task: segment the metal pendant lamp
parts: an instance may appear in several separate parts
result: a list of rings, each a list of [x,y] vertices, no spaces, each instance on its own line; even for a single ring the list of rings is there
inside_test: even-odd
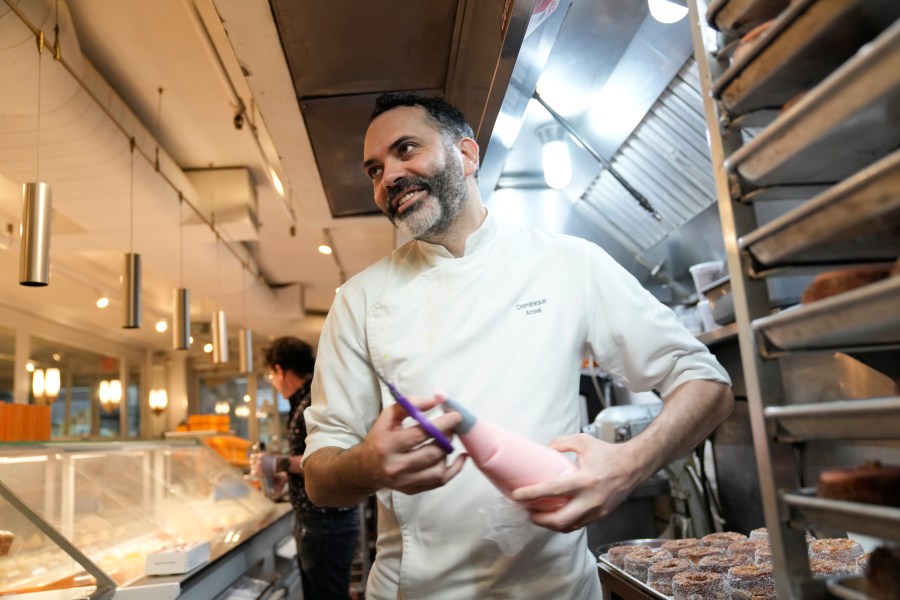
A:
[[[23,185],[23,209],[19,280],[21,285],[28,286],[45,286],[49,284],[49,255],[51,224],[51,191],[48,184],[41,182],[28,182]]]
[[[130,143],[131,162],[130,167],[130,251],[123,254],[122,267],[122,293],[124,313],[124,321],[123,328],[134,329],[141,327],[141,262],[140,255],[133,252],[134,240],[134,157],[135,141],[132,136]]]
[[[179,197],[180,269],[180,286],[174,290],[173,324],[173,350],[189,350],[191,345],[190,298],[190,292],[184,285],[183,220],[182,210],[185,198],[179,192]]]
[[[51,227],[52,195],[49,185],[40,181],[40,137],[42,60],[44,43],[43,31],[37,34],[38,55],[37,126],[36,163],[36,181],[23,183],[23,201],[22,234],[20,250],[20,265],[19,280],[21,285],[38,287],[49,285],[49,254]]]

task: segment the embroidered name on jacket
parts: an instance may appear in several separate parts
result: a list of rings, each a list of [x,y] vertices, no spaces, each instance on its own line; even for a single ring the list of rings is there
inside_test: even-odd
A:
[[[542,312],[542,306],[547,303],[547,299],[540,299],[537,300],[516,304],[515,307],[517,311],[524,311],[524,315],[534,315]]]

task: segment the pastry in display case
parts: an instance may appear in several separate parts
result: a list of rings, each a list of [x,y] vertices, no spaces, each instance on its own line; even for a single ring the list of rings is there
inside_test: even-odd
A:
[[[276,523],[284,536],[290,536],[293,518],[288,504],[275,504],[243,479],[243,475],[209,447],[194,439],[160,442],[52,443],[7,447],[0,455],[0,480],[46,529],[55,532],[110,578],[118,590],[150,584],[160,572],[160,557],[173,557],[184,549],[203,548],[200,561],[194,556],[187,564],[194,569],[185,579],[233,551],[239,551],[243,543]],[[1,524],[10,533],[1,539],[0,547],[7,547],[4,568],[0,569],[0,597],[23,588],[23,579],[11,580],[13,560],[24,573],[52,565],[39,550],[47,545],[36,524],[2,519]],[[61,578],[86,574],[60,549]],[[180,574],[176,568],[167,574]]]

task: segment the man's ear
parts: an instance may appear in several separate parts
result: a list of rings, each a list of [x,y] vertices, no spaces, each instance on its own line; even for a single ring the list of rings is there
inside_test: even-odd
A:
[[[459,147],[463,157],[465,172],[466,176],[469,176],[477,172],[479,165],[479,148],[477,144],[472,138],[464,137],[459,141]]]

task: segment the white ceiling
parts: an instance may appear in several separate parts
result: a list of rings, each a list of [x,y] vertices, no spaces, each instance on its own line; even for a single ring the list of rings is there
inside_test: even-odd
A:
[[[61,56],[81,80],[90,80],[90,62],[98,71],[99,102],[93,102],[48,51],[42,56],[41,178],[53,188],[54,204],[50,286],[41,289],[9,285],[2,302],[83,328],[102,328],[105,335],[139,346],[166,349],[172,335],[155,333],[153,325],[158,318],[170,318],[172,289],[181,283],[192,292],[192,321],[207,321],[213,309],[225,309],[232,325],[247,325],[263,337],[292,333],[314,341],[341,278],[352,275],[394,247],[393,228],[382,218],[331,219],[267,2],[230,1],[218,6],[244,25],[231,40],[211,0],[160,0],[150,3],[107,0],[60,1]],[[37,133],[37,55],[33,36],[15,13],[0,3],[1,51],[15,60],[0,62],[0,80],[20,93],[0,103],[0,215],[17,230],[20,217],[20,182],[34,179]],[[229,226],[220,222],[221,239],[177,198],[179,191],[211,221],[214,209],[194,192],[183,171],[244,166],[252,175],[258,202],[258,236],[248,247],[227,237]],[[141,330],[123,330],[118,288],[120,254],[131,247],[142,255],[144,318]],[[24,1],[12,3],[52,41],[56,15],[52,1]],[[130,241],[130,187],[129,134],[150,160],[136,153],[134,162],[134,241]],[[17,242],[0,255],[1,271],[10,282],[17,277]],[[335,244],[337,258],[316,251],[327,228]],[[289,188],[285,197],[277,193],[267,172],[270,165]],[[245,124],[240,130],[233,125],[239,97],[246,103]],[[154,171],[152,161],[157,143],[162,154],[161,171],[175,183],[168,183]],[[93,306],[99,293],[109,293],[114,303],[103,312]],[[114,117],[128,134],[110,124]],[[99,112],[100,103],[113,114]],[[244,53],[240,65],[234,52]]]
[[[314,342],[339,284],[390,251],[396,243],[393,227],[381,216],[332,218],[270,3],[265,0],[0,0],[0,217],[0,247],[6,226],[16,231],[21,218],[21,183],[35,179],[36,159],[40,155],[40,178],[52,185],[54,202],[50,286],[43,288],[17,286],[18,239],[0,251],[0,273],[8,283],[0,303],[137,347],[165,350],[171,347],[171,333],[156,333],[152,325],[160,318],[171,320],[172,289],[182,284],[192,291],[192,321],[208,324],[212,310],[225,309],[234,335],[237,324],[251,327],[259,344],[269,337],[290,333]],[[629,77],[640,81],[641,111],[647,111],[687,57],[679,53],[690,44],[685,23],[665,29],[648,18],[645,3],[632,0],[560,0],[553,53],[536,34],[530,38],[542,55],[540,92],[567,120],[586,130],[587,112],[606,82]],[[540,150],[532,129],[551,119],[532,104],[515,116],[525,123],[515,147],[503,148],[489,135],[494,123],[485,108],[482,156],[498,157],[507,180],[540,181]],[[256,189],[258,232],[244,213],[228,222],[221,210],[222,199],[206,197],[190,180],[191,170],[246,168]],[[124,331],[119,292],[120,254],[132,247],[143,256],[143,328]],[[546,212],[548,193],[555,204],[576,204],[600,168],[573,143],[582,177],[568,189],[557,193],[528,184],[517,190],[524,202]],[[460,89],[469,83],[459,73],[469,60],[463,53],[481,28],[494,36],[497,23],[468,22],[457,15],[454,64],[448,67]],[[53,61],[49,50],[43,53],[39,126],[36,39],[17,13],[44,31],[52,45],[54,24],[59,21],[62,62]],[[368,50],[337,33],[329,32],[335,53],[354,52],[350,59],[365,62]],[[585,136],[610,159],[627,132],[612,141],[607,130]],[[457,14],[490,6],[499,15],[503,0],[458,0]],[[327,231],[337,252],[324,257],[316,250]],[[380,18],[390,18],[384,3],[373,0],[367,10]],[[530,0],[516,0],[514,12],[528,22]],[[93,305],[100,293],[110,294],[114,304],[103,311]],[[511,71],[517,55],[502,55],[496,69]],[[283,196],[276,191],[269,173],[271,167],[288,189]],[[129,138],[136,141],[133,200]],[[602,230],[573,233],[607,244]],[[525,23],[513,21],[510,29],[525,37]],[[525,46],[516,68],[535,54]],[[619,63],[630,56],[639,63],[624,69]],[[243,127],[235,128],[236,114],[243,113]],[[315,3],[299,4],[306,10],[317,10]],[[354,10],[354,3],[341,3],[345,11]],[[217,238],[209,224],[216,217]],[[153,164],[159,147],[159,172]]]

